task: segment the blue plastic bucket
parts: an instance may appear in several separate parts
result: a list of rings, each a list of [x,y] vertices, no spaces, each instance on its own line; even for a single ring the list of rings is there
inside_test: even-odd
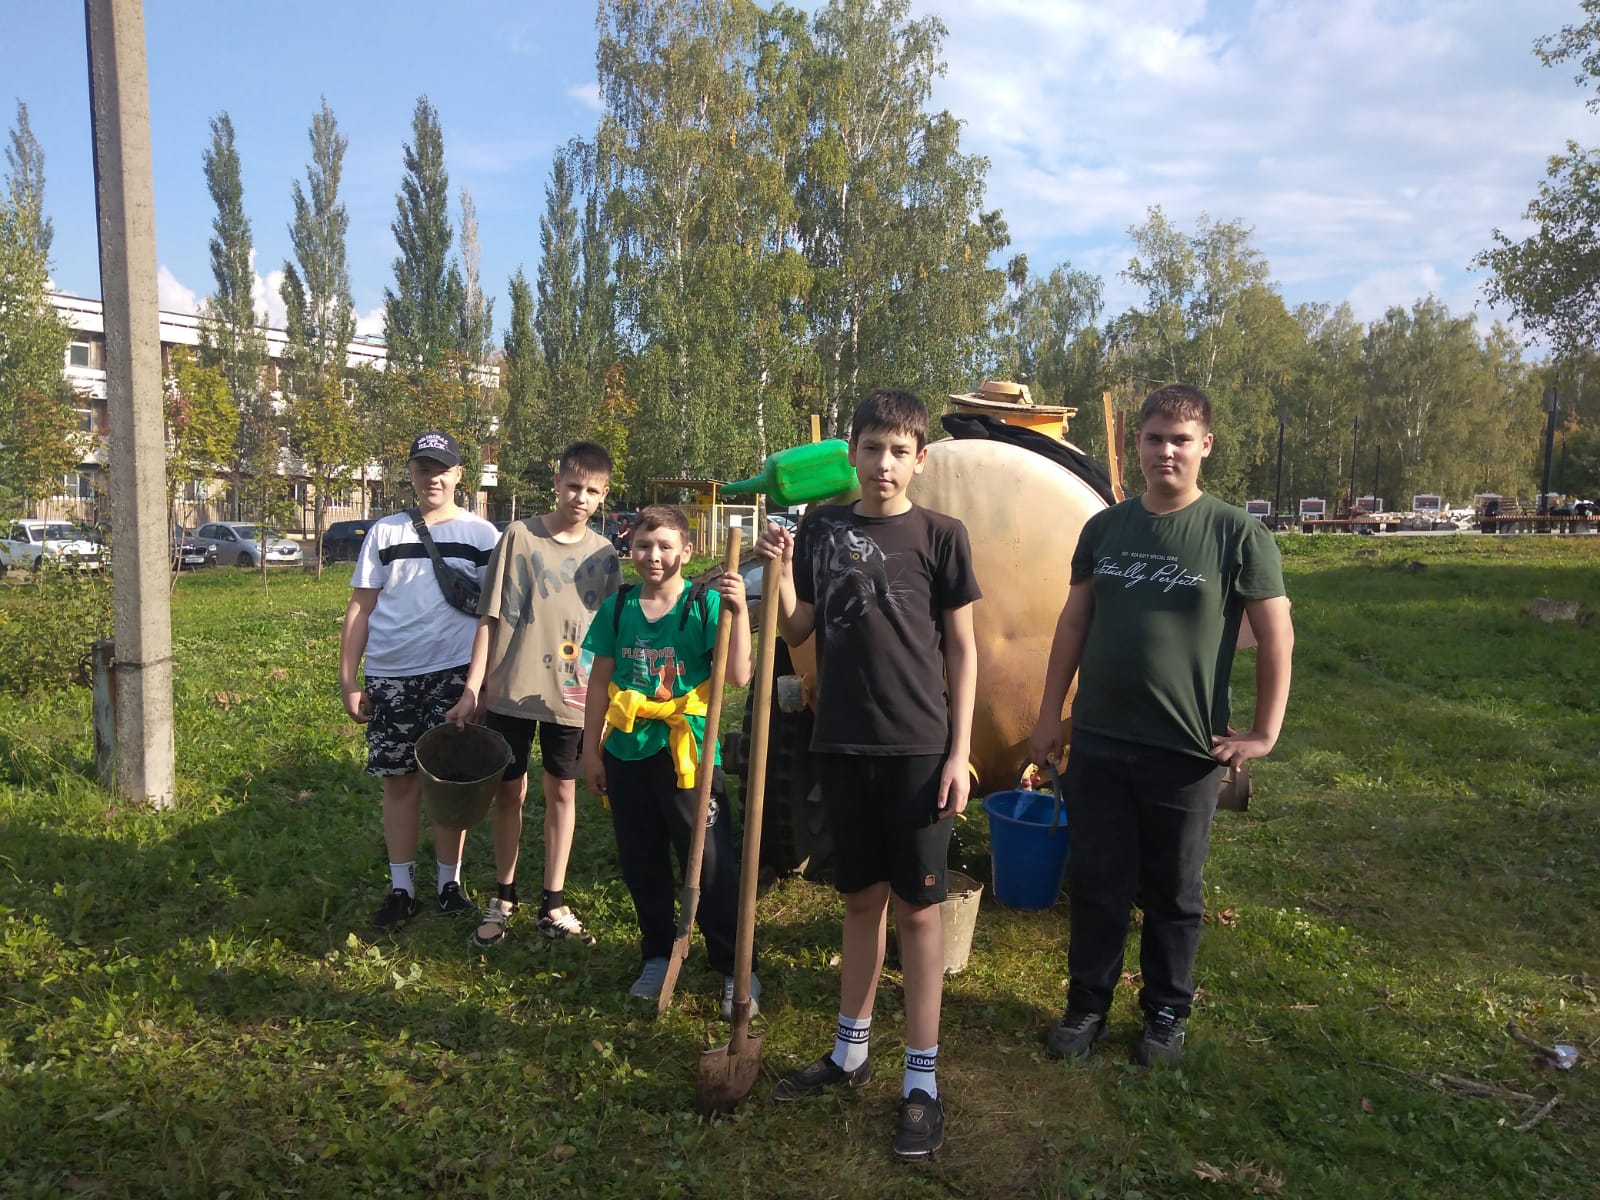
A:
[[[1066,808],[1063,803],[1057,815],[1057,798],[1054,794],[1022,790],[996,793],[985,798],[982,805],[988,817],[993,873],[993,894],[1003,904],[1018,909],[1045,909],[1053,906],[1059,895],[1068,858],[1069,843]]]

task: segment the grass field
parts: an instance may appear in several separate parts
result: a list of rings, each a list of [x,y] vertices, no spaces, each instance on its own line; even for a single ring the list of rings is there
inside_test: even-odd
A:
[[[698,942],[673,1012],[658,1021],[623,995],[637,967],[630,903],[616,873],[607,813],[583,794],[568,893],[601,940],[592,950],[543,942],[525,919],[496,953],[472,952],[466,925],[424,918],[393,939],[369,928],[387,884],[374,783],[363,775],[360,731],[343,719],[334,684],[346,575],[259,577],[225,569],[182,578],[173,595],[180,803],[164,814],[131,809],[93,784],[86,690],[0,701],[0,1196],[53,1196],[1334,1197],[1594,1197],[1600,1172],[1600,624],[1542,624],[1525,611],[1541,595],[1600,610],[1600,541],[1441,539],[1290,539],[1284,543],[1299,640],[1289,723],[1248,814],[1219,815],[1207,877],[1209,907],[1188,1056],[1179,1069],[1146,1073],[1127,1062],[1138,1024],[1131,988],[1121,988],[1109,1040],[1088,1063],[1067,1068],[1044,1058],[1041,1037],[1064,1001],[1065,913],[982,908],[971,966],[948,983],[940,1062],[950,1130],[936,1163],[907,1169],[888,1155],[902,1047],[898,975],[888,971],[875,1014],[875,1081],[858,1094],[783,1107],[768,1100],[772,1081],[829,1044],[836,1005],[837,900],[826,885],[790,878],[765,891],[760,904],[765,1078],[734,1118],[706,1124],[692,1112],[696,1055],[727,1036]],[[1555,1073],[1505,1031],[1510,1019],[1538,1041],[1577,1046],[1577,1068]],[[469,837],[465,879],[480,897],[493,885],[486,828]],[[524,879],[537,877],[540,821],[530,804]],[[965,851],[984,868],[983,820],[963,826]],[[0,616],[27,604],[26,586],[0,588]],[[1248,712],[1249,661],[1234,674],[1237,704]],[[1525,1133],[1515,1128],[1554,1094],[1560,1103]]]

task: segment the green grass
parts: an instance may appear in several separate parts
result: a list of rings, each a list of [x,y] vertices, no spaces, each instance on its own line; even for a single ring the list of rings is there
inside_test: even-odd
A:
[[[1289,725],[1248,814],[1219,816],[1207,878],[1210,904],[1189,1053],[1180,1069],[1144,1073],[1126,1062],[1137,1024],[1131,988],[1121,989],[1109,1040],[1089,1063],[1069,1068],[1045,1060],[1040,1039],[1064,999],[1065,910],[1020,914],[984,903],[969,970],[949,981],[940,1056],[950,1133],[936,1164],[907,1170],[888,1156],[902,1042],[898,974],[888,971],[875,1014],[877,1079],[859,1094],[781,1108],[768,1100],[772,1081],[828,1044],[836,1005],[837,900],[824,884],[784,879],[760,900],[765,1078],[734,1118],[706,1124],[692,1113],[696,1055],[726,1037],[699,944],[672,1013],[657,1021],[623,996],[637,965],[631,907],[617,875],[607,813],[583,795],[569,893],[601,940],[591,951],[543,942],[523,920],[496,954],[473,953],[466,926],[425,918],[395,939],[373,934],[368,921],[387,886],[374,783],[362,774],[362,740],[335,696],[337,641],[347,578],[275,574],[268,597],[254,574],[220,570],[181,579],[174,597],[179,805],[165,814],[135,810],[93,785],[87,692],[0,701],[0,1194],[9,1196],[983,1196],[1590,1197],[1600,1173],[1600,1104],[1592,1068],[1600,1049],[1600,625],[1543,625],[1523,611],[1534,597],[1572,598],[1600,610],[1600,543],[1465,538],[1286,540],[1298,640]],[[1442,1093],[1426,1083],[1439,1072],[1562,1100],[1530,1133],[1514,1132],[1528,1105]],[[1572,1072],[1547,1072],[1503,1032],[1509,1017],[1543,1041],[1576,1043],[1584,1059]],[[480,896],[493,880],[486,829],[470,835],[465,878]],[[540,860],[537,808],[530,804],[524,875]],[[962,845],[983,866],[982,817],[971,818]],[[1237,705],[1249,710],[1247,660],[1234,674]]]

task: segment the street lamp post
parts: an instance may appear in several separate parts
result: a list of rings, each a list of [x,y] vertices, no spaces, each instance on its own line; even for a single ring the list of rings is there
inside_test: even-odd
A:
[[[1281,511],[1281,491],[1284,439],[1284,434],[1286,419],[1286,411],[1281,407],[1277,412],[1279,428],[1277,451],[1277,461],[1275,491],[1275,496],[1273,508],[1273,526],[1277,527],[1278,517]]]
[[[1359,440],[1359,416],[1355,416],[1353,423],[1352,446],[1352,454],[1348,508],[1349,515],[1353,518],[1356,502],[1356,475],[1357,455]]]
[[[1548,498],[1550,483],[1552,452],[1558,402],[1558,390],[1552,385],[1544,391],[1544,404],[1547,414],[1547,421],[1544,440],[1543,469],[1538,508],[1539,515],[1546,515],[1548,511]]]

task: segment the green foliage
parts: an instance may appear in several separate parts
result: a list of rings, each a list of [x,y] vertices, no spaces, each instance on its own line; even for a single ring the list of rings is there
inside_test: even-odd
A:
[[[289,230],[296,261],[285,263],[281,292],[287,315],[286,390],[292,391],[299,371],[316,380],[330,365],[342,372],[355,323],[346,249],[349,215],[338,194],[348,140],[338,130],[337,122],[325,98],[308,131],[312,154],[304,190],[299,180],[291,182],[294,218]]]
[[[1251,813],[1218,816],[1209,860],[1196,1015],[1181,1068],[1147,1073],[1127,1063],[1138,1026],[1132,951],[1105,1045],[1081,1066],[1046,1061],[1040,1039],[1064,1002],[1065,905],[1036,914],[983,904],[968,970],[946,981],[939,1068],[951,1124],[938,1161],[908,1173],[887,1151],[898,1095],[904,980],[892,959],[876,1002],[873,1083],[850,1097],[782,1107],[769,1101],[773,1078],[826,1047],[837,1007],[838,898],[826,882],[782,879],[759,897],[764,1070],[753,1095],[729,1120],[703,1122],[692,1110],[698,1053],[727,1038],[716,1012],[719,985],[696,938],[672,1011],[659,1019],[624,995],[637,965],[637,933],[601,803],[583,790],[567,895],[600,939],[593,949],[546,942],[521,915],[492,956],[470,950],[466,925],[426,916],[392,939],[368,928],[387,886],[375,781],[363,775],[364,745],[336,700],[337,633],[346,581],[281,576],[270,599],[235,572],[198,572],[173,598],[179,805],[170,812],[137,812],[91,783],[88,695],[80,689],[0,702],[0,987],[0,1192],[7,1194],[626,1196],[1291,1196],[1306,1200],[1585,1197],[1600,1169],[1600,1093],[1589,1052],[1600,1037],[1597,811],[1593,625],[1542,625],[1521,610],[1540,593],[1600,608],[1597,539],[1319,539],[1284,542],[1298,635],[1295,690],[1283,741],[1259,770]],[[1530,1105],[1431,1087],[1444,1074],[1562,1101],[1537,1128],[1515,1132]],[[1545,1072],[1504,1031],[1509,1018],[1540,1041],[1576,1044],[1584,1060],[1572,1072]],[[470,832],[464,878],[480,898],[493,884],[488,826]],[[983,880],[984,818],[970,808],[961,830]],[[1236,707],[1249,708],[1248,660],[1235,673]],[[523,861],[539,861],[541,828],[528,822]]]
[[[439,368],[449,353],[460,348],[460,319],[463,307],[463,285],[460,273],[450,254],[453,237],[449,214],[449,189],[438,113],[424,96],[418,99],[413,116],[411,141],[404,148],[405,175],[396,198],[397,215],[392,227],[400,253],[394,261],[395,284],[385,291],[386,340],[391,363],[398,368]]]
[[[18,98],[16,121],[10,132],[10,144],[5,152],[8,168],[6,201],[8,208],[24,219],[22,235],[29,252],[41,262],[48,262],[53,235],[53,224],[46,214],[44,202],[45,183],[43,150],[31,129],[27,105]]]
[[[27,583],[0,587],[0,695],[26,699],[88,684],[90,651],[94,641],[112,636],[111,586],[109,580],[98,574],[67,573],[48,566]]]
[[[188,347],[178,347],[172,352],[166,382],[167,477],[173,503],[179,508],[180,524],[187,524],[190,505],[183,500],[187,489],[211,482],[231,459],[238,439],[239,412],[229,393],[225,376],[218,367],[201,365]]]

